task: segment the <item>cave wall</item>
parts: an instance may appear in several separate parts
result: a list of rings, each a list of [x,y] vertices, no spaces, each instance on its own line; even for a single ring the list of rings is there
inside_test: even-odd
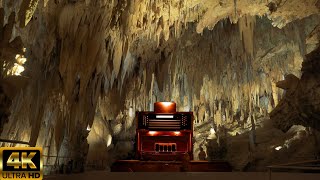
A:
[[[26,55],[28,59],[25,65],[25,70],[22,75],[31,78],[28,88],[27,86],[13,101],[15,105],[10,107],[12,114],[9,119],[9,123],[5,124],[2,133],[2,137],[6,139],[14,139],[29,142],[31,146],[40,146],[44,148],[44,154],[47,156],[59,156],[68,158],[61,158],[51,157],[45,158],[45,164],[65,164],[71,159],[80,163],[84,162],[86,157],[88,146],[86,139],[88,135],[87,127],[92,126],[95,114],[96,104],[100,91],[101,75],[96,75],[101,73],[101,63],[106,64],[102,60],[105,55],[104,47],[105,27],[107,23],[103,22],[110,16],[107,15],[102,18],[98,18],[108,9],[94,7],[79,3],[74,6],[67,2],[50,1],[46,4],[43,0],[39,2],[40,7],[35,11],[32,18],[32,23],[20,30],[18,23],[15,27],[15,33],[21,35],[26,50]],[[9,7],[5,10],[10,10],[14,11],[15,7],[20,13],[24,2],[20,6],[7,0],[4,4]],[[100,25],[100,29],[95,27]]]
[[[277,83],[278,87],[286,90],[286,94],[281,100],[277,107],[274,109],[270,115],[272,121],[274,121],[275,126],[283,131],[288,131],[292,126],[297,124],[311,127],[316,130],[320,131],[319,112],[319,108],[318,104],[319,100],[319,84],[318,86],[319,73],[318,69],[319,63],[319,54],[320,50],[319,47],[316,50],[307,55],[305,60],[302,65],[302,75],[300,79],[292,74],[287,75],[284,80]]]
[[[179,111],[194,111],[196,120],[195,137],[195,155],[200,144],[204,145],[212,127],[219,133],[219,126],[227,129],[227,136],[243,135],[244,143],[250,140],[246,133],[251,132],[250,137],[256,137],[253,130],[268,121],[268,114],[278,103],[283,96],[283,91],[276,87],[276,82],[284,79],[285,75],[291,73],[298,77],[301,76],[301,64],[305,55],[315,49],[319,42],[319,0],[305,1],[296,0],[288,2],[279,0],[265,2],[249,0],[241,1],[157,1],[137,0],[133,1],[65,0],[48,0],[40,1],[21,0],[15,1],[3,0],[0,7],[4,9],[4,24],[10,24],[10,34],[5,35],[5,40],[21,37],[22,44],[26,51],[22,53],[28,59],[24,65],[25,70],[20,77],[29,77],[28,85],[9,100],[1,100],[1,112],[6,116],[1,116],[2,138],[26,141],[33,146],[42,146],[46,155],[69,157],[67,158],[45,158],[45,164],[65,164],[70,158],[82,163],[88,154],[88,163],[104,158],[107,164],[113,160],[132,156],[134,128],[133,121],[134,112],[138,110],[152,110],[153,101],[176,101]],[[6,56],[1,55],[1,61],[10,62],[21,50]],[[9,15],[13,12],[17,14],[11,21]],[[6,42],[1,48],[13,46]],[[6,93],[0,92],[3,99],[7,97]],[[7,77],[1,77],[1,86],[4,87],[2,80]],[[16,81],[9,81],[17,86]],[[248,143],[254,143],[254,138]],[[1,145],[15,145],[5,143]]]
[[[118,140],[122,142],[127,139],[128,144],[134,137],[134,131],[130,131],[123,121],[130,123],[134,117],[129,117],[129,109],[138,110],[153,110],[153,103],[157,101],[175,101],[179,111],[193,111],[195,115],[195,136],[194,153],[196,160],[200,145],[206,146],[210,137],[210,129],[214,128],[216,132],[221,128],[227,129],[227,135],[219,134],[223,136],[231,136],[230,141],[237,145],[232,138],[239,139],[238,135],[243,134],[240,145],[245,149],[240,151],[245,153],[244,158],[235,164],[244,169],[239,162],[246,163],[251,160],[246,156],[250,153],[248,143],[257,143],[263,139],[268,139],[271,143],[261,145],[261,149],[272,146],[272,136],[266,134],[266,129],[262,129],[258,134],[253,135],[255,140],[251,140],[251,129],[260,129],[269,123],[268,115],[283,97],[284,91],[276,86],[276,82],[284,79],[285,75],[292,74],[300,77],[304,53],[315,47],[311,45],[301,44],[302,37],[307,37],[319,23],[317,15],[299,21],[290,23],[284,29],[279,29],[272,26],[270,21],[265,18],[256,18],[253,36],[254,58],[246,51],[240,36],[241,28],[227,21],[220,21],[212,31],[206,31],[202,34],[197,34],[195,26],[189,24],[187,30],[176,40],[160,41],[160,45],[153,43],[144,44],[143,41],[138,41],[130,51],[130,57],[137,60],[127,59],[123,62],[134,62],[139,64],[133,66],[140,76],[134,75],[129,76],[131,81],[125,82],[126,87],[122,87],[126,93],[122,97],[125,101],[125,107],[119,108],[119,115],[114,115],[115,109],[110,109],[109,106],[118,106],[113,97],[106,96],[98,109],[105,118],[115,122],[111,125],[111,129],[121,129],[121,133],[115,133],[113,142],[117,148]],[[268,126],[270,133],[275,130],[279,135],[280,140],[284,134]],[[226,158],[237,159],[232,155],[240,152],[233,152]],[[227,149],[239,149],[229,144]],[[265,155],[259,158],[267,158],[270,154]],[[262,137],[262,133],[270,138]],[[132,149],[128,147],[128,155]],[[116,159],[122,157],[115,155]],[[273,163],[269,161],[264,163]]]

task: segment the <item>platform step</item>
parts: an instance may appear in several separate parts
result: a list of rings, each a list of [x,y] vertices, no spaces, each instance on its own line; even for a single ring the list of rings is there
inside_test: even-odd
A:
[[[210,162],[206,161],[190,161],[186,168],[182,168],[187,166],[185,165],[184,167],[181,161],[149,161],[127,160],[119,160],[121,161],[116,161],[111,167],[111,171],[114,172],[178,172],[182,171],[195,172],[228,172],[232,171],[232,169],[229,163],[225,161],[214,161]]]

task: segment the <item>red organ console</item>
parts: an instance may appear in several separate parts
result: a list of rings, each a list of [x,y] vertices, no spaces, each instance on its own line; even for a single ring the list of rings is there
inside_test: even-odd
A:
[[[228,172],[232,170],[228,162],[220,160],[210,161],[193,161],[193,144],[192,140],[193,134],[193,112],[176,112],[176,104],[173,102],[156,102],[154,105],[154,111],[150,112],[151,111],[136,112],[136,159],[132,160],[118,160],[112,164],[111,169],[112,172],[177,172],[181,171],[204,172],[218,172],[216,171]]]
[[[192,141],[193,131],[193,112],[176,112],[176,104],[172,102],[158,102],[154,104],[154,112],[137,112],[136,117],[137,126],[136,133],[136,141],[137,149],[136,153],[137,157],[141,160],[167,161],[176,160],[182,160],[186,153],[188,153],[191,160],[193,157],[193,145]]]

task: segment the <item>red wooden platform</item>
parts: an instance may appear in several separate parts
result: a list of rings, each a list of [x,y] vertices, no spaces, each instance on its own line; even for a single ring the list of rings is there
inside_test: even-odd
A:
[[[117,160],[111,167],[111,171],[114,172],[180,172],[182,167],[182,162],[180,161],[150,161],[128,160]],[[218,161],[190,161],[189,164],[189,172],[230,172],[233,170],[228,162],[224,161],[216,160]]]

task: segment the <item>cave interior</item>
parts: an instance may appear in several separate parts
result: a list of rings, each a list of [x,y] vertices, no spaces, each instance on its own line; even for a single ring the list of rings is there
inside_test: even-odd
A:
[[[24,142],[31,146],[42,147],[44,156],[44,174],[50,174],[59,171],[62,164],[67,164],[71,158],[74,163],[83,163],[86,169],[101,169],[110,171],[110,166],[118,159],[134,159],[134,145],[136,129],[135,111],[153,111],[155,102],[168,101],[176,103],[177,112],[194,112],[193,146],[194,160],[199,160],[198,154],[202,148],[206,153],[208,160],[221,159],[229,162],[234,171],[266,171],[269,165],[320,159],[320,0],[136,0],[0,0],[0,106],[0,119],[1,147],[25,147]]]

